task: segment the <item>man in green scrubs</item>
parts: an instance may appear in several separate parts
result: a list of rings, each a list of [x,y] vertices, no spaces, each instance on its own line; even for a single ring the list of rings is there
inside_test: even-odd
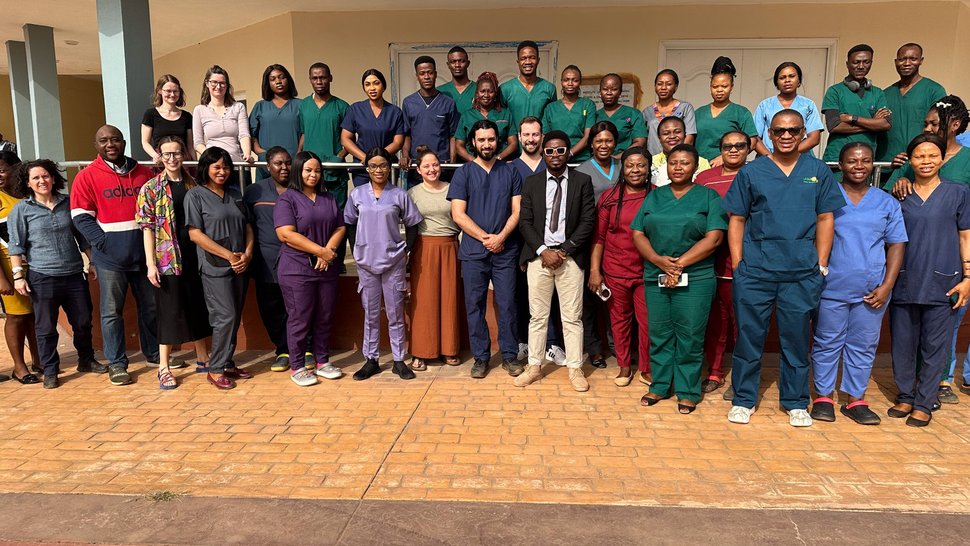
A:
[[[471,108],[476,91],[476,83],[469,78],[468,69],[470,62],[466,50],[460,46],[454,46],[449,51],[447,57],[447,65],[452,75],[452,81],[442,85],[436,89],[452,98],[456,105],[459,116]]]
[[[887,108],[893,112],[891,129],[879,136],[876,161],[883,162],[893,161],[898,155],[897,168],[907,161],[905,150],[911,140],[923,131],[924,119],[930,107],[947,94],[943,86],[929,78],[922,76],[919,71],[923,61],[923,50],[919,44],[907,43],[898,49],[894,62],[896,71],[901,78],[884,90]]]
[[[849,73],[844,80],[829,87],[823,98],[822,111],[830,136],[823,155],[824,162],[836,162],[844,145],[850,142],[866,142],[878,152],[877,135],[889,131],[892,124],[892,111],[887,107],[885,94],[867,78],[872,65],[873,50],[869,45],[859,44],[848,50],[846,66]]]
[[[538,76],[539,48],[534,41],[522,41],[517,48],[517,62],[520,72],[519,76],[500,85],[500,92],[502,104],[510,110],[512,124],[516,128],[522,119],[528,116],[534,116],[541,119],[547,105],[557,100],[557,91],[555,86],[548,81]]]

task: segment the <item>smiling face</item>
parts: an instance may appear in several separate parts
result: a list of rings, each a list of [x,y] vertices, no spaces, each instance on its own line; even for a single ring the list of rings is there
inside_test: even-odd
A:
[[[417,168],[420,175],[424,181],[434,184],[440,179],[440,163],[434,154],[426,153],[421,158]]]
[[[623,159],[623,176],[627,185],[636,188],[644,187],[649,173],[650,163],[648,158],[641,154],[633,154]]]
[[[328,70],[321,68],[314,68],[309,72],[309,77],[314,93],[320,96],[327,96],[330,92],[330,86],[332,81],[332,77]]]
[[[846,64],[850,78],[857,81],[861,81],[865,79],[871,68],[873,59],[872,54],[867,51],[858,51],[849,56]]]
[[[612,133],[608,131],[601,131],[592,137],[592,141],[591,145],[594,156],[599,160],[604,162],[612,156],[615,150],[616,145],[616,141]]]
[[[488,161],[492,159],[496,154],[497,142],[496,132],[492,129],[479,128],[474,135],[474,148],[481,159]]]
[[[286,97],[289,93],[289,81],[284,72],[274,69],[269,74],[268,80],[271,91],[278,97]]]
[[[915,46],[907,46],[899,49],[894,60],[895,69],[901,78],[906,78],[911,77],[918,72],[923,61],[922,52],[920,48]]]
[[[365,78],[363,85],[363,89],[368,98],[373,101],[376,101],[381,98],[384,92],[384,86],[376,75],[370,75]]]
[[[660,125],[658,129],[658,135],[664,154],[668,153],[674,147],[685,142],[686,137],[686,133],[684,124],[680,122],[678,118],[665,118],[671,120]]]
[[[800,79],[795,68],[790,66],[787,66],[780,71],[776,80],[775,84],[780,93],[787,95],[795,94],[800,84]]]
[[[427,93],[434,91],[437,75],[435,65],[430,63],[421,63],[416,68],[416,75],[420,88]]]
[[[520,145],[525,153],[531,155],[536,153],[541,143],[543,136],[540,124],[532,122],[520,125],[519,140]]]
[[[476,95],[481,106],[487,110],[491,110],[494,105],[497,94],[496,89],[490,81],[483,81],[476,87]]]
[[[676,94],[678,87],[672,75],[667,73],[658,75],[655,81],[655,90],[658,100],[667,100],[671,98]]]
[[[176,173],[180,171],[182,166],[184,151],[181,145],[176,142],[166,142],[160,145],[159,150],[163,165],[168,173]]]
[[[277,153],[268,159],[268,169],[271,177],[278,185],[287,185],[289,178],[292,161],[289,153]]]
[[[678,151],[671,154],[667,159],[667,166],[668,176],[672,185],[686,184],[691,182],[697,167],[697,162],[691,153],[684,151]]]
[[[221,99],[225,97],[228,85],[228,83],[225,75],[221,74],[211,74],[206,82],[210,96],[213,98]]]
[[[28,186],[35,196],[45,198],[51,195],[53,187],[53,178],[46,168],[37,166],[30,169],[28,173]]]
[[[803,121],[800,116],[791,114],[789,115],[778,115],[771,121],[770,138],[776,152],[784,154],[797,151],[797,146],[803,139],[805,130]]]
[[[569,157],[569,148],[566,142],[561,139],[553,138],[544,143],[542,155],[548,170],[553,173],[560,173],[565,170],[567,161]]]
[[[371,182],[378,185],[383,185],[390,179],[390,163],[383,157],[377,156],[368,160],[366,164],[366,169]]]
[[[172,107],[176,107],[181,97],[181,93],[179,85],[173,82],[166,82],[159,91],[162,103],[166,104]]]
[[[453,78],[460,80],[467,78],[467,71],[470,64],[467,54],[461,51],[452,53],[447,56],[447,64]]]
[[[538,51],[530,46],[520,49],[517,55],[517,64],[521,75],[525,77],[530,77],[536,74],[539,58]]]
[[[321,180],[322,172],[321,162],[319,160],[311,158],[304,163],[301,175],[304,188],[310,188],[315,189]]]
[[[733,78],[727,74],[719,74],[712,77],[710,87],[711,94],[712,98],[715,103],[721,103],[730,100],[731,93],[733,90]]]
[[[103,160],[116,164],[123,160],[126,143],[120,131],[116,128],[112,126],[104,126],[97,132],[95,143],[98,154]]]
[[[600,97],[604,107],[609,108],[616,106],[622,93],[622,81],[618,78],[614,76],[609,76],[600,81]]]
[[[220,159],[208,167],[207,178],[209,182],[221,187],[227,182],[231,174],[231,168],[225,163],[224,159]]]
[[[738,133],[731,133],[724,137],[721,146],[721,157],[724,165],[733,170],[738,169],[744,165],[749,151],[749,140],[746,135]]]
[[[843,181],[849,183],[857,185],[867,183],[874,169],[872,150],[862,147],[849,149],[840,159],[839,164]]]
[[[931,178],[937,174],[943,162],[943,155],[940,149],[932,143],[925,142],[918,145],[913,151],[910,157],[910,164],[917,176],[925,178]]]

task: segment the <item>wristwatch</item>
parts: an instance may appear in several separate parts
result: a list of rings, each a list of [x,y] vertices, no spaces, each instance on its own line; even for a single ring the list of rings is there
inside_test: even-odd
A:
[[[859,117],[856,115],[852,115],[850,119],[850,124],[852,125],[856,125],[858,122]]]
[[[829,269],[827,266],[819,265],[819,271],[823,277],[826,277],[829,273]]]

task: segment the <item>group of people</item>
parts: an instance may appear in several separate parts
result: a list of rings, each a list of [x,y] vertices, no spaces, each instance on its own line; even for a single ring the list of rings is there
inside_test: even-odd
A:
[[[970,294],[970,222],[964,212],[970,178],[970,155],[958,141],[970,119],[963,101],[919,73],[923,50],[916,43],[900,46],[895,61],[900,80],[882,91],[867,79],[874,51],[864,44],[848,50],[845,79],[828,89],[821,109],[797,92],[803,75],[797,63],[781,63],[773,76],[779,95],[765,99],[754,113],[729,99],[737,73],[730,59],[720,56],[711,68],[711,103],[698,108],[676,98],[679,76],[667,68],[655,76],[656,101],[641,112],[620,103],[623,78],[611,73],[600,81],[601,109],[579,93],[583,74],[572,64],[561,73],[561,92],[537,74],[539,46],[527,40],[516,48],[519,76],[501,85],[490,71],[470,80],[468,52],[455,46],[446,57],[453,80],[438,88],[435,59],[423,55],[413,63],[419,90],[396,106],[383,99],[387,83],[382,72],[369,68],[360,79],[366,99],[351,105],[330,93],[332,73],[324,62],[308,68],[312,94],[300,100],[288,69],[273,64],[263,73],[262,98],[249,113],[233,96],[228,72],[216,65],[205,73],[200,104],[189,115],[179,79],[161,76],[142,124],[141,144],[157,165],[154,171],[125,156],[126,139],[116,127],[103,126],[94,138],[99,157],[77,175],[66,197],[64,177],[52,161],[19,161],[11,151],[0,152],[0,209],[8,230],[0,287],[7,315],[5,331],[17,381],[58,387],[57,314],[62,308],[71,324],[81,372],[107,373],[112,384],[130,384],[122,312],[129,287],[137,304],[140,345],[163,390],[179,386],[172,369],[186,366],[171,350],[192,341],[199,371],[219,390],[253,376],[232,361],[249,278],[254,277],[259,313],[277,352],[271,367],[302,387],[343,375],[330,361],[329,338],[346,247],[352,249],[364,315],[363,364],[352,376],[361,381],[379,373],[380,312],[386,313],[394,374],[411,380],[433,360],[459,365],[459,324],[464,310],[476,379],[489,374],[492,342],[485,317],[490,286],[494,297],[501,365],[521,388],[541,379],[544,360],[565,366],[573,389],[589,390],[582,363],[604,369],[608,352],[617,355],[616,386],[626,387],[636,378],[649,389],[640,402],[649,407],[675,395],[678,413],[691,414],[704,396],[726,385],[725,353],[733,350],[730,422],[748,423],[757,403],[764,340],[774,310],[781,342],[780,397],[794,427],[835,420],[836,380],[842,360],[842,414],[863,425],[880,422],[864,399],[885,309],[891,308],[893,369],[900,395],[888,415],[924,427],[941,402],[953,402],[956,331]],[[87,276],[97,277],[106,366],[95,360],[91,339],[91,298]],[[891,161],[885,192],[871,188],[876,161]],[[258,160],[268,165],[250,185],[235,167]],[[823,130],[830,133],[822,159],[837,162],[840,181],[815,153]],[[361,165],[348,171],[323,167],[349,157]],[[391,180],[395,163],[408,173],[406,185]],[[445,163],[463,163],[454,173],[442,170]],[[35,368],[24,360],[25,339]]]

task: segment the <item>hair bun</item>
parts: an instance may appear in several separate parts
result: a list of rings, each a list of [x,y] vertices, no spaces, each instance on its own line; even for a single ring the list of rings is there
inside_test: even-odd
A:
[[[711,75],[714,76],[720,74],[727,74],[732,77],[736,76],[736,69],[734,63],[729,57],[723,56],[719,56],[714,62],[711,71]]]

